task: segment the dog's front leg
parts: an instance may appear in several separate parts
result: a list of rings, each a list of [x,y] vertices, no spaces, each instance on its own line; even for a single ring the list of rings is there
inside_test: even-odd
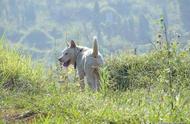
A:
[[[84,74],[79,74],[80,81],[79,84],[80,82],[80,87],[82,91],[85,89],[84,76]]]

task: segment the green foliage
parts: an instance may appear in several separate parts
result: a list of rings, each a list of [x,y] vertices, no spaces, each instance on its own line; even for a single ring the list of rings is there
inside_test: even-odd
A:
[[[11,116],[10,111],[13,109],[18,111],[21,115],[27,111],[31,111],[37,113],[34,117],[30,117],[29,121],[39,124],[44,123],[56,123],[60,124],[65,123],[122,123],[160,123],[164,122],[171,123],[188,123],[190,122],[189,118],[190,114],[189,107],[189,97],[185,97],[190,92],[184,90],[181,94],[177,96],[174,104],[175,106],[175,110],[172,110],[170,104],[170,96],[164,93],[163,91],[158,93],[158,91],[156,90],[149,92],[145,90],[138,90],[123,92],[117,92],[107,91],[107,95],[100,93],[94,93],[90,91],[80,92],[77,87],[70,83],[69,87],[61,86],[61,90],[58,90],[53,84],[51,90],[45,93],[40,93],[36,95],[28,95],[16,93],[12,96],[11,93],[1,93],[2,99],[1,106],[10,108],[5,111],[10,113],[6,116]],[[13,121],[18,122],[24,121],[26,123],[29,120],[23,119],[18,119]],[[4,122],[11,122],[5,119],[4,119]],[[16,114],[13,111],[12,115]]]
[[[168,78],[171,78],[172,84],[174,84],[176,88],[180,86],[180,87],[184,87],[189,86],[189,83],[190,73],[187,73],[190,71],[190,67],[189,63],[190,59],[189,52],[187,51],[180,51],[182,52],[177,51],[177,45],[178,44],[174,43],[171,50],[169,51],[170,55],[169,59],[168,56],[168,52],[167,50],[163,50],[157,51],[144,55],[139,56],[131,55],[121,54],[116,57],[110,57],[107,61],[107,67],[110,74],[112,80],[109,84],[110,87],[121,90],[141,88],[149,88],[153,86],[163,85],[167,88],[169,85],[168,83],[170,79]],[[171,77],[169,77],[169,73],[171,73]]]
[[[158,19],[160,15],[164,15],[169,24],[169,30],[173,30],[172,32],[176,33],[176,32],[184,34],[181,42],[186,42],[189,36],[188,29],[186,34],[184,29],[189,27],[189,1],[183,0],[167,1],[163,0],[159,1],[152,1],[140,0],[136,1],[128,0],[119,0],[115,1],[111,0],[97,1],[88,0],[82,1],[72,0],[68,1],[59,0],[53,1],[49,0],[37,1],[16,1],[12,2],[5,0],[1,0],[0,5],[1,9],[0,14],[0,36],[6,31],[7,38],[13,43],[21,43],[25,49],[29,50],[35,58],[43,58],[48,59],[48,55],[53,53],[52,48],[54,44],[56,40],[59,51],[65,47],[64,42],[72,39],[80,42],[80,45],[91,46],[92,36],[97,35],[99,39],[99,44],[109,53],[120,49],[125,50],[132,46],[141,49],[146,49],[146,47],[142,47],[142,45],[148,45],[155,35],[159,27],[154,24],[155,19]],[[144,50],[138,50],[138,52],[147,52]]]
[[[68,69],[68,75],[62,76],[63,82],[62,84],[57,83],[57,73],[54,73],[54,69],[50,69],[44,73],[44,69],[40,66],[36,68],[30,58],[21,55],[13,49],[10,49],[1,39],[0,52],[0,74],[2,80],[1,84],[13,77],[15,85],[20,87],[12,87],[15,89],[23,90],[20,84],[25,85],[25,83],[32,85],[30,87],[25,87],[23,91],[27,91],[39,86],[39,83],[43,84],[43,87],[38,88],[31,93],[8,90],[1,85],[0,100],[0,123],[30,123],[39,124],[43,123],[47,124],[55,123],[59,124],[66,123],[90,123],[94,124],[101,123],[130,123],[134,124],[143,123],[190,123],[190,112],[189,81],[189,52],[185,51],[179,52],[177,49],[177,44],[173,44],[172,48],[168,57],[168,51],[163,50],[141,56],[137,56],[121,54],[116,57],[109,58],[107,61],[107,66],[102,68],[100,72],[102,85],[102,90],[96,93],[87,89],[83,92],[81,92],[76,84],[78,81],[74,83],[67,83],[66,76],[73,74],[73,70]],[[134,90],[126,90],[125,92],[109,90],[109,86],[113,88],[121,90],[129,88]],[[169,79],[173,81],[170,87]],[[173,78],[169,78],[171,73]],[[47,78],[42,78],[43,76],[47,76]]]
[[[9,89],[12,89],[14,86],[14,89],[17,89],[25,91],[26,90],[33,90],[41,85],[40,83],[42,83],[42,75],[43,73],[42,66],[38,64],[39,65],[34,66],[30,57],[23,56],[20,54],[15,50],[5,43],[3,42],[6,41],[2,38],[0,41],[0,85],[1,85]]]

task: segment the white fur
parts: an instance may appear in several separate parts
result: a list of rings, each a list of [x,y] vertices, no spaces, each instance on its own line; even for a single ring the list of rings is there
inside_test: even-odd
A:
[[[59,60],[60,62],[64,62],[69,60],[69,59],[71,60],[70,64],[75,65],[75,61],[76,63],[76,68],[78,72],[79,77],[81,81],[80,82],[80,86],[82,90],[85,88],[84,78],[86,75],[87,82],[90,88],[96,91],[100,89],[100,81],[99,72],[99,68],[103,63],[103,59],[102,55],[98,52],[98,54],[97,58],[94,58],[93,54],[93,49],[92,49],[85,47],[83,47],[77,46],[73,48],[71,47],[66,48],[63,52],[63,54]],[[64,54],[67,53],[67,55]]]

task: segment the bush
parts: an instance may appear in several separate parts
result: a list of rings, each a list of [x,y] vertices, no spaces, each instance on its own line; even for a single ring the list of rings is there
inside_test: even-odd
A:
[[[42,68],[40,65],[34,66],[30,57],[28,57],[21,55],[14,49],[13,49],[5,43],[3,42],[6,40],[2,39],[0,41],[0,87],[10,89],[28,90],[32,90],[40,86],[40,83],[42,83],[41,79],[42,75]]]
[[[190,57],[188,53],[188,51],[177,52],[176,48],[172,47],[172,48],[169,52],[166,50],[162,50],[153,52],[149,54],[138,56],[133,55],[121,54],[114,58],[110,57],[107,61],[107,66],[110,76],[111,81],[109,83],[109,87],[114,89],[123,90],[129,89],[144,88],[150,88],[153,86],[158,86],[162,85],[166,88],[170,86],[172,82],[173,87],[183,86],[184,87],[189,86],[190,78]]]

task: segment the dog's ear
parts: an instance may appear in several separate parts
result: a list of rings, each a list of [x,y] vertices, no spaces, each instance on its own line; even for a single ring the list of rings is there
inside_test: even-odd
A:
[[[75,42],[72,40],[71,39],[71,43],[70,48],[75,48],[76,46]]]

